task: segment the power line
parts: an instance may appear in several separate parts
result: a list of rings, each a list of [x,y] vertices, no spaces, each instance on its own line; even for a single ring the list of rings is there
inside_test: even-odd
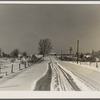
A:
[[[78,64],[79,56],[79,40],[77,40],[77,62]]]

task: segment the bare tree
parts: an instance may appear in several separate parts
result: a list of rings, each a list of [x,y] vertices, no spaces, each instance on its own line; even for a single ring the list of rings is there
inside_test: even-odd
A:
[[[42,54],[44,57],[47,53],[48,55],[52,49],[52,45],[50,39],[41,39],[39,42],[39,54]]]
[[[22,55],[25,57],[27,57],[28,53],[27,55],[27,52],[23,51],[25,52],[22,52]]]
[[[12,57],[18,57],[19,53],[20,53],[18,49],[16,49],[12,51],[11,54]]]

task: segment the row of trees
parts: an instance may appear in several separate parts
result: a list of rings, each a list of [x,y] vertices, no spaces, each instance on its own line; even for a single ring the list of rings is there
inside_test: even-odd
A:
[[[84,61],[89,61],[93,62],[97,60],[98,59],[99,61],[100,57],[100,49],[99,51],[95,51],[93,49],[91,53],[88,52],[84,54],[82,53],[81,52],[80,58],[84,60],[82,61],[86,60]],[[86,58],[84,58],[84,55],[90,55],[90,57]]]
[[[51,52],[52,48],[52,44],[50,39],[40,39],[39,43],[38,44],[39,48],[38,46],[39,54],[43,55],[43,58],[46,54],[47,55]],[[93,49],[91,53],[87,53],[83,54],[84,53],[79,53],[79,55],[78,55],[81,60],[86,61],[95,61],[95,59],[96,57],[100,59],[100,51],[95,51]],[[3,50],[2,52],[2,49],[0,49],[0,56],[5,57],[11,57],[18,58],[19,54],[22,56],[27,57],[28,57],[28,56],[27,52],[23,51],[25,52],[21,52],[17,49],[14,49],[10,54],[6,54]],[[73,49],[71,46],[69,49],[69,53],[72,54]],[[90,55],[90,57],[86,58],[85,59],[85,55]],[[77,54],[76,55],[77,57]]]
[[[100,50],[98,51],[91,50],[93,51],[90,53],[89,52],[85,53],[79,53],[78,55],[79,61],[87,62],[91,62],[100,61]],[[77,57],[76,59],[77,55],[76,53],[74,56],[74,54],[70,56],[69,57],[65,56],[64,55],[63,60],[76,61]]]
[[[42,54],[44,56],[48,54],[49,54],[52,49],[52,45],[50,39],[41,39],[39,42],[39,54]],[[79,53],[78,55],[80,60],[83,61],[88,61],[92,62],[96,61],[96,58],[100,59],[100,49],[99,51],[95,51],[93,49],[91,53],[86,53],[82,54],[84,53]],[[72,54],[73,49],[71,46],[69,49],[69,53]],[[77,53],[76,52],[75,57],[77,57]],[[90,55],[88,57],[85,55]]]
[[[50,39],[41,39],[38,44],[39,46],[38,51],[39,49],[39,54],[43,55],[44,56],[48,54],[49,54],[52,49],[52,45]],[[20,52],[19,49],[15,49],[9,54],[5,53],[1,48],[0,50],[0,57],[9,57],[18,58],[19,55],[26,57],[28,57],[28,53],[24,51],[25,52]]]
[[[19,54],[25,57],[29,56],[28,55],[26,51],[25,53],[25,51],[20,53],[21,52],[17,49],[15,49],[9,54],[5,53],[1,48],[0,50],[0,57],[6,57],[10,58],[8,57],[18,58]]]

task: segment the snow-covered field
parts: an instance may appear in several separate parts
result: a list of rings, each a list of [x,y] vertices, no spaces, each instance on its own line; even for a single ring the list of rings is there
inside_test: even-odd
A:
[[[69,61],[69,63],[74,63],[72,64],[78,65],[82,67],[85,67],[96,71],[100,72],[100,62],[91,62],[93,63],[87,62],[79,62],[78,64],[75,62]],[[63,61],[66,62],[68,63],[68,61]]]
[[[9,75],[9,73],[14,72],[16,72],[21,69],[25,68],[25,65],[24,64],[21,64],[19,60],[15,61],[16,62],[11,62],[11,59],[0,58],[0,77],[7,75]],[[27,64],[26,64],[27,67],[29,65]]]
[[[9,74],[6,76],[0,79],[0,91],[33,91],[33,90],[35,87],[35,85],[37,81],[38,80],[46,73],[47,69],[47,67],[48,59],[44,60],[43,62],[39,63],[32,64],[30,67],[25,68],[24,64],[22,67],[21,65],[21,69],[22,69],[24,70],[19,70],[18,63],[14,63],[14,65],[16,65],[14,69],[15,69],[14,72],[14,73]],[[9,68],[11,67],[9,64]]]

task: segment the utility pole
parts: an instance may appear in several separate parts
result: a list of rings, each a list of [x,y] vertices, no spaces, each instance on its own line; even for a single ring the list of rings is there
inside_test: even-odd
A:
[[[79,57],[79,40],[77,40],[77,65],[78,63],[79,58],[78,60]]]
[[[61,61],[62,59],[62,49],[61,51]]]
[[[0,66],[0,77],[1,75],[1,64]]]

